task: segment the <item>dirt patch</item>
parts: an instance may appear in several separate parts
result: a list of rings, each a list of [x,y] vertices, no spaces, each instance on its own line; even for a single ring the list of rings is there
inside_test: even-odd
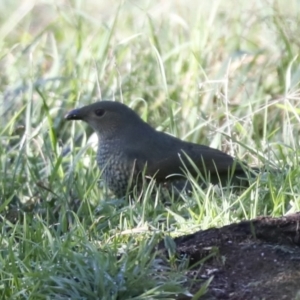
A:
[[[212,277],[207,293],[201,299],[295,299],[300,299],[300,213],[278,218],[262,217],[252,220],[229,225],[218,229],[214,228],[181,237],[175,239],[177,255],[181,256],[188,256],[190,263],[190,269],[187,274],[188,278],[193,282],[191,292],[196,293],[205,281]],[[187,299],[185,296],[179,299]]]

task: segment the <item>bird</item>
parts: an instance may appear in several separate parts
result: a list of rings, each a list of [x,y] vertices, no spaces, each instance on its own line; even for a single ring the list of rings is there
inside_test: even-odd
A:
[[[210,183],[214,185],[219,184],[223,186],[229,182],[243,182],[243,185],[249,185],[248,165],[221,151],[208,146],[184,141],[178,138],[157,130],[141,119],[136,112],[124,104],[116,101],[103,100],[72,110],[65,115],[65,120],[80,120],[89,124],[96,133],[98,138],[97,163],[102,171],[101,175],[106,185],[116,197],[123,197],[131,193],[136,185],[139,189],[145,181],[154,180],[156,185],[175,187],[176,191],[185,189],[188,181],[186,175],[189,174],[204,184]]]

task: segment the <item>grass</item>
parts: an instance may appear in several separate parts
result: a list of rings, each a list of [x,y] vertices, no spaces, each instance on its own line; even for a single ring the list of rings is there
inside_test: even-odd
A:
[[[262,215],[278,216],[300,210],[298,156],[300,77],[298,50],[299,46],[297,19],[299,8],[297,1],[255,1],[247,4],[243,1],[195,1],[188,4],[183,1],[113,1],[109,3],[77,0],[67,2],[25,1],[21,4],[15,1],[0,5],[0,66],[1,106],[0,133],[1,214],[0,287],[1,299],[170,299],[181,293],[189,294],[189,285],[185,281],[185,261],[178,262],[173,255],[168,259],[158,258],[153,251],[156,245],[163,237],[171,255],[173,237]],[[62,118],[69,109],[91,103],[97,99],[113,99],[125,102],[156,128],[190,141],[221,149],[252,164],[282,170],[273,174],[263,173],[247,190],[239,194],[213,187],[203,190],[195,183],[192,197],[182,196],[180,200],[170,199],[170,205],[166,207],[158,197],[150,199],[149,192],[129,203],[108,194],[98,181],[100,173],[96,165],[90,130],[84,123],[69,124]]]

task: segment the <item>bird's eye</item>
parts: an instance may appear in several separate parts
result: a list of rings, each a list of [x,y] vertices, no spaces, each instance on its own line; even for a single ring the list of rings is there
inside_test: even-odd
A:
[[[96,116],[100,117],[104,115],[105,114],[105,110],[103,109],[99,109],[95,110],[95,112]]]

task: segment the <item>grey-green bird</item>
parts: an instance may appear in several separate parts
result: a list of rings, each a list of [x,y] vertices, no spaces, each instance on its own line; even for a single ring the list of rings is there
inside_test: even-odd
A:
[[[110,190],[118,197],[122,197],[131,192],[135,185],[140,185],[144,178],[153,178],[159,184],[170,186],[175,185],[179,190],[183,186],[182,181],[187,182],[184,176],[187,172],[200,181],[204,178],[213,184],[228,184],[229,177],[234,182],[241,182],[241,177],[244,185],[248,183],[248,178],[245,171],[249,168],[246,164],[238,162],[231,156],[221,151],[207,146],[183,141],[165,133],[157,131],[144,121],[131,109],[122,103],[110,101],[101,101],[70,111],[64,118],[68,120],[82,120],[89,124],[96,132],[99,139],[97,155],[97,161],[102,173],[103,179]]]

